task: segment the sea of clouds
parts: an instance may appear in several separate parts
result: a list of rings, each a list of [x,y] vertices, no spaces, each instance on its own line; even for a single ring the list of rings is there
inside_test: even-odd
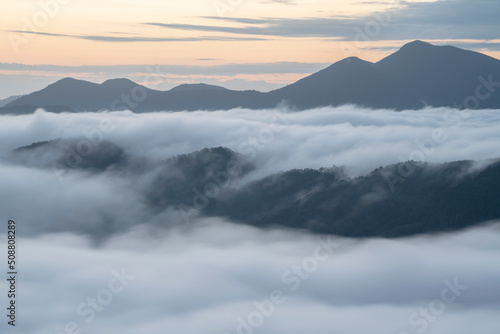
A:
[[[128,111],[95,113],[55,114],[38,111],[32,115],[0,116],[0,211],[3,221],[13,218],[18,222],[19,254],[19,297],[18,328],[6,328],[5,333],[190,333],[219,334],[378,333],[410,334],[417,333],[497,334],[500,329],[498,310],[500,306],[500,226],[494,222],[457,233],[389,240],[373,239],[356,240],[316,235],[283,229],[263,230],[241,225],[218,218],[198,218],[187,226],[172,209],[152,213],[132,181],[112,171],[94,174],[67,167],[62,178],[55,170],[10,164],[7,159],[12,150],[35,142],[59,138],[80,137],[95,146],[102,138],[123,147],[128,154],[158,161],[207,147],[225,146],[241,154],[258,167],[245,179],[248,181],[289,169],[344,166],[351,176],[361,175],[381,166],[408,160],[435,162],[494,159],[500,157],[500,110],[462,111],[446,108],[397,112],[345,106],[293,112],[286,109],[134,114]],[[6,240],[4,228],[0,238]],[[0,289],[6,292],[4,280]]]
[[[197,333],[216,334],[253,333],[272,334],[279,333],[300,334],[306,332],[322,334],[339,333],[392,333],[396,334],[419,333],[439,334],[446,333],[469,334],[472,329],[483,334],[497,334],[500,327],[498,312],[500,305],[500,243],[500,227],[498,223],[453,234],[429,237],[421,236],[396,240],[378,239],[355,240],[322,236],[287,230],[262,230],[217,219],[201,219],[189,227],[178,226],[167,230],[134,228],[127,233],[119,233],[96,247],[89,237],[71,233],[49,234],[19,239],[18,327],[3,333],[64,333],[67,328],[79,329],[83,333],[105,334],[110,333],[130,334]]]
[[[19,116],[0,116],[0,157],[13,149],[39,141],[71,137],[89,136],[101,132],[104,139],[114,142],[132,154],[161,159],[209,147],[224,146],[244,155],[259,166],[259,176],[295,168],[315,168],[336,166],[347,166],[353,175],[364,174],[378,167],[401,161],[420,160],[431,162],[442,162],[468,159],[479,160],[499,157],[498,151],[500,140],[500,112],[496,110],[458,110],[447,108],[401,111],[359,109],[353,105],[334,108],[322,108],[295,113],[285,108],[270,110],[238,110],[210,112],[187,112],[135,114],[129,111],[104,113],[73,113],[55,114],[39,111],[34,114]]]

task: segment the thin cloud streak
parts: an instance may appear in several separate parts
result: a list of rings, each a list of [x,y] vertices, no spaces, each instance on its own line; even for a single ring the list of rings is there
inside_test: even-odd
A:
[[[22,31],[11,31],[9,32],[24,34],[31,34],[48,36],[57,37],[74,38],[94,41],[101,42],[182,42],[205,41],[252,41],[265,40],[262,38],[236,38],[220,36],[219,37],[211,36],[200,37],[184,38],[177,38],[145,37],[128,37],[106,36],[73,35],[52,33],[44,32]]]
[[[500,29],[500,24],[496,15],[500,10],[500,3],[495,0],[482,0],[478,1],[462,0],[443,0],[431,2],[399,2],[400,7],[389,8],[385,11],[377,12],[361,17],[341,17],[337,16],[323,17],[288,18],[268,18],[222,17],[208,16],[202,17],[213,21],[249,24],[243,27],[232,27],[213,25],[179,24],[174,23],[148,22],[142,24],[172,29],[205,32],[216,32],[240,35],[270,36],[286,38],[314,37],[323,38],[335,38],[346,41],[352,41],[359,37],[359,29],[363,30],[365,25],[382,20],[383,26],[380,33],[368,39],[378,41],[425,39],[429,40],[438,39],[476,39],[481,40],[499,38],[496,32]]]

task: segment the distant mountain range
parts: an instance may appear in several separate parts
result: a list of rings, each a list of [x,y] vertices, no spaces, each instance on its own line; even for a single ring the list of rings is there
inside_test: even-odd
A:
[[[113,79],[100,84],[69,78],[62,79],[39,91],[14,99],[0,109],[0,114],[13,114],[30,113],[40,107],[52,112],[68,111],[73,112],[128,109],[138,113],[142,112],[161,111],[225,110],[240,107],[253,109],[272,108],[282,103],[299,110],[325,106],[335,106],[351,104],[372,108],[407,109],[420,109],[427,106],[478,109],[500,108],[500,60],[479,53],[448,46],[436,46],[420,41],[414,41],[403,46],[400,50],[376,63],[365,61],[355,57],[347,58],[285,87],[265,93],[256,91],[236,91],[217,86],[202,84],[184,84],[167,91],[152,90],[126,79]]]
[[[154,213],[171,208],[179,212],[179,218],[183,217],[189,221],[197,215],[226,217],[233,221],[261,227],[268,227],[276,225],[308,230],[314,232],[356,237],[397,237],[417,234],[457,230],[487,221],[500,218],[500,160],[478,162],[464,161],[436,164],[408,162],[378,168],[370,173],[353,179],[348,177],[342,168],[292,170],[276,174],[248,183],[241,184],[242,178],[255,170],[255,166],[242,156],[224,147],[210,148],[157,161],[130,155],[117,145],[104,141],[83,159],[76,159],[76,155],[71,156],[77,149],[79,139],[59,139],[36,143],[14,150],[6,161],[19,165],[51,170],[62,173],[77,170],[88,173],[113,173],[136,181],[135,190]],[[394,185],[391,181],[399,176],[399,169],[413,166],[413,174]]]
[[[11,102],[16,100],[22,96],[20,95],[16,96],[13,96],[0,100],[0,108],[10,103]]]

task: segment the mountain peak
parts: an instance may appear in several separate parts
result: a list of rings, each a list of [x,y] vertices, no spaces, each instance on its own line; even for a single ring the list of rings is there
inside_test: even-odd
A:
[[[364,66],[372,64],[372,63],[359,58],[355,56],[351,56],[353,57],[348,57],[334,63],[322,71],[318,72],[319,73],[323,72],[324,70],[329,71],[341,68],[345,69],[356,68],[363,68]]]
[[[170,91],[173,92],[178,91],[176,92],[183,91],[200,91],[221,90],[227,90],[226,88],[219,86],[200,83],[198,84],[182,84],[171,89]]]
[[[401,50],[405,49],[406,50],[422,50],[432,48],[436,47],[435,46],[429,43],[421,41],[422,40],[415,40],[415,41],[405,44],[402,48],[401,46]]]
[[[358,64],[365,63],[367,62],[355,56],[353,56],[351,57],[345,58],[342,62],[349,64]]]
[[[71,82],[80,81],[77,79],[75,79],[71,77],[66,77],[57,81],[58,82]]]
[[[70,77],[66,77],[64,78],[59,80],[50,85],[50,86],[55,85],[62,85],[73,84],[78,82],[82,82],[82,80],[75,79]]]
[[[138,85],[134,82],[128,79],[124,78],[117,78],[115,79],[111,79],[104,81],[106,82],[101,83],[101,86],[134,86]]]
[[[353,64],[357,64],[366,63],[368,62],[355,56],[351,56],[343,59],[338,62],[338,63]]]
[[[84,87],[97,86],[95,83],[83,80],[71,78],[72,77],[68,77],[61,79],[47,86],[47,88],[56,89],[75,89]]]

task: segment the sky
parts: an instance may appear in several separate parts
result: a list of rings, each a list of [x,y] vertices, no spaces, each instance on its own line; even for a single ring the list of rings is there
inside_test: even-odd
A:
[[[12,149],[38,141],[59,138],[74,138],[100,130],[102,139],[114,142],[129,154],[142,157],[143,161],[164,159],[210,146],[224,145],[241,154],[248,154],[248,142],[256,142],[252,162],[257,166],[253,178],[293,168],[344,166],[353,176],[390,163],[419,158],[430,163],[460,160],[498,158],[500,114],[498,110],[461,111],[448,108],[428,108],[417,112],[362,109],[352,106],[322,108],[292,113],[282,109],[260,111],[235,109],[230,111],[133,114],[129,111],[94,113],[48,113],[41,110],[29,115],[0,115],[0,128],[0,205],[1,221],[14,217],[18,223],[19,274],[18,327],[5,326],[1,333],[63,333],[67,326],[78,326],[82,333],[118,333],[295,334],[310,333],[470,334],[472,328],[482,334],[499,334],[500,280],[500,222],[489,222],[458,232],[393,239],[372,238],[352,239],[310,234],[303,230],[253,228],[218,217],[195,217],[187,225],[176,208],[152,209],[144,197],[144,189],[155,186],[150,175],[129,176],[113,169],[98,174],[68,168],[60,179],[52,168],[43,168],[46,156],[37,155],[19,165],[8,162]],[[8,294],[1,294],[0,303],[5,306]],[[7,281],[1,280],[0,290],[6,291]],[[432,134],[441,130],[438,143]],[[262,131],[267,129],[267,136],[259,141]],[[5,242],[6,234],[1,230],[0,241]]]
[[[493,0],[383,1],[337,0],[190,0],[183,1],[159,0],[124,1],[108,0],[59,0],[23,1],[5,0],[0,3],[0,98],[29,93],[67,76],[100,83],[110,78],[125,77],[152,88],[166,90],[180,84],[200,82],[219,85],[233,89],[252,89],[267,91],[284,86],[346,57],[355,56],[371,61],[377,61],[398,49],[407,42],[418,39],[441,45],[448,44],[485,53],[500,59],[500,22],[497,15],[500,10],[500,2]]]

